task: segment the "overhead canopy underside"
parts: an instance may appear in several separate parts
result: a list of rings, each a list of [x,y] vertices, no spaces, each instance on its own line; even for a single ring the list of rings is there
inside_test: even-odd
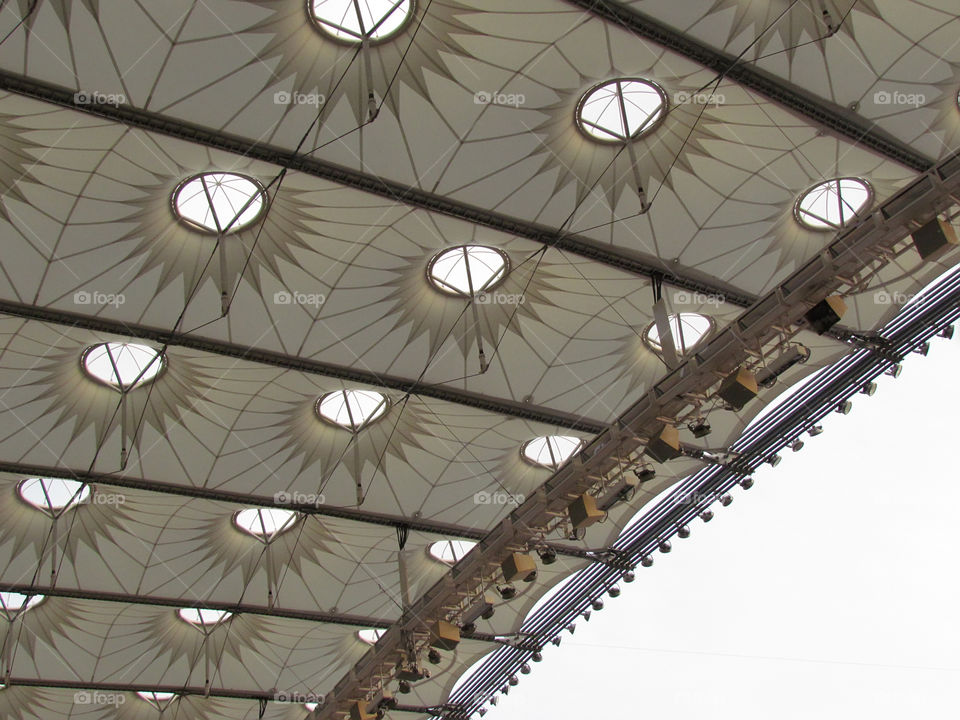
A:
[[[175,691],[173,718],[303,718],[305,700],[326,694],[368,649],[356,630],[387,625],[450,568],[428,553],[434,541],[482,537],[553,472],[523,459],[520,448],[532,438],[559,435],[588,440],[641,398],[668,370],[649,340],[655,295],[661,291],[669,312],[700,315],[713,335],[827,245],[836,234],[798,223],[796,202],[809,188],[834,178],[858,178],[869,188],[863,214],[959,148],[960,26],[953,0],[649,0],[596,4],[633,18],[627,24],[568,0],[419,0],[399,32],[366,48],[333,39],[310,21],[304,0],[173,0],[159,4],[113,0],[18,0],[0,4],[0,248],[0,591],[47,595],[35,607],[0,618],[4,640],[0,715],[18,720],[156,718],[159,710],[135,691]],[[538,598],[588,561],[577,551],[606,547],[652,497],[702,465],[683,458],[656,467],[657,477],[578,541],[558,539],[569,550],[444,658],[403,703],[439,705],[464,671],[495,646],[491,636],[515,633]],[[598,143],[575,121],[582,96],[606,80],[634,78],[656,82],[667,102],[661,119],[633,142]],[[208,172],[238,174],[262,185],[264,210],[252,224],[222,238],[177,219],[174,194],[185,180]],[[847,300],[846,329],[872,332],[957,258],[927,264],[910,251],[899,256]],[[711,436],[681,439],[704,450],[725,449],[781,391],[849,351],[840,341],[805,331],[796,336],[813,354],[740,412],[710,412]],[[432,259],[443,250],[467,244],[501,250],[507,269],[482,303],[441,291],[427,281]],[[82,368],[85,349],[114,341],[163,349],[163,368],[154,381],[123,393],[91,379]],[[87,478],[92,498],[54,518],[23,501],[17,488],[28,477]],[[317,400],[346,389],[382,393],[386,413],[354,433],[317,417]],[[246,507],[314,506],[269,542],[239,531],[233,518]],[[236,615],[204,631],[177,618],[178,607],[234,608]],[[720,77],[692,47],[735,58],[777,93],[732,72]],[[673,50],[630,28],[648,17],[673,34]],[[282,164],[292,153],[307,159],[294,170]],[[866,127],[860,139],[836,127]]]

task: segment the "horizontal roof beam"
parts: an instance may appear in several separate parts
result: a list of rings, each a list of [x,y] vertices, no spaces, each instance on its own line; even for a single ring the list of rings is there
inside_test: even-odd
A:
[[[40,595],[51,597],[173,608],[196,607],[233,613],[272,617],[363,628],[387,629],[392,624],[393,620],[358,615],[307,610],[286,609],[239,602],[225,602],[207,599],[201,600],[89,590],[75,588],[51,587],[40,584],[8,583],[0,580],[0,592],[13,592],[25,595]],[[496,634],[480,632],[462,633],[467,640],[503,644]]]
[[[253,141],[150,111],[124,105],[87,104],[78,102],[73,90],[7,71],[0,71],[0,89],[26,96],[140,129],[165,135],[284,167],[413,207],[438,213],[544,244],[637,275],[660,278],[671,285],[694,292],[724,297],[725,302],[742,307],[750,306],[756,298],[731,285],[720,283],[707,274],[622,248],[616,248],[588,237],[563,232],[555,228],[499,213],[367,173],[348,168],[279,147]]]
[[[857,144],[918,172],[925,172],[936,162],[867,121],[852,111],[826,100],[768,72],[759,69],[750,62],[740,62],[735,56],[706,44],[643,13],[613,0],[567,0],[573,4],[582,8],[645,39],[652,41],[760,94],[772,101]]]
[[[0,300],[0,313],[22,318],[150,341],[159,344],[192,349],[260,364],[375,386],[463,405],[507,416],[560,427],[594,435],[602,431],[605,425],[595,420],[540,406],[435,384],[426,384],[410,379],[296,356],[149,326],[31,305],[8,300]]]
[[[338,518],[363,523],[387,526],[443,536],[479,541],[486,536],[487,530],[420,518],[415,518],[342,507],[301,503],[281,502],[274,497],[248,494],[216,489],[162,482],[151,480],[62,467],[42,466],[0,460],[0,472],[27,477],[46,477],[76,480],[85,483],[104,486],[133,489],[249,506],[292,510],[303,514]],[[593,560],[595,556],[587,550],[560,543],[545,543],[558,554],[570,557]]]

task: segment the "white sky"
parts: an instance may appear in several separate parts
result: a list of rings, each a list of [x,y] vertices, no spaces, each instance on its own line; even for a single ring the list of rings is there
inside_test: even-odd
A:
[[[731,507],[718,507],[712,523],[694,522],[689,540],[673,539],[673,553],[656,555],[652,569],[637,568],[637,579],[588,622],[578,621],[575,636],[564,633],[561,647],[547,646],[543,659],[496,708],[489,708],[485,720],[573,719],[603,716],[769,720],[853,718],[956,717],[956,689],[960,684],[960,589],[957,560],[960,496],[953,421],[960,398],[960,332],[955,340],[933,339],[929,357],[910,356],[899,379],[881,378],[876,396],[856,395],[850,416],[833,415],[824,421],[825,432],[795,454],[786,449],[779,468],[764,467],[751,491],[735,490]]]

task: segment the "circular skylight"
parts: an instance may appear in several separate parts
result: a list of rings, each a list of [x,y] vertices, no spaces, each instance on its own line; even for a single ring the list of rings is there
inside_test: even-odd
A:
[[[163,368],[164,360],[162,352],[151,347],[139,344],[110,342],[96,345],[85,350],[82,360],[83,367],[90,376],[102,383],[125,392],[154,380]]]
[[[382,394],[375,391],[361,390],[344,390],[326,394],[319,399],[317,405],[317,412],[321,418],[344,428],[355,432],[383,416],[387,411],[389,404],[388,399]]]
[[[138,691],[136,694],[142,699],[154,706],[158,709],[163,710],[176,695],[176,693],[166,692]]]
[[[366,39],[373,41],[385,40],[400,30],[411,16],[413,8],[412,0],[309,0],[310,12],[317,25],[326,33],[342,41],[350,43],[359,43]]]
[[[357,631],[357,635],[360,640],[366,644],[373,645],[383,636],[386,631],[379,628],[367,628]]]
[[[234,517],[234,523],[241,530],[260,539],[268,541],[280,534],[289,530],[293,527],[299,516],[296,512],[284,509],[272,508],[250,508],[238,512]]]
[[[869,207],[873,198],[872,190],[869,184],[859,178],[840,178],[829,180],[814,186],[801,195],[796,205],[795,212],[798,222],[806,228],[814,230],[838,230],[859,218],[862,212]]]
[[[54,478],[29,478],[18,484],[18,492],[21,498],[34,507],[53,516],[57,515],[64,510],[82,503],[90,497],[91,492],[89,486],[80,482],[66,479]]]
[[[577,110],[577,120],[583,131],[596,140],[611,142],[623,142],[640,137],[653,129],[663,116],[667,106],[666,94],[657,84],[639,79],[615,79],[594,87],[586,93],[580,101]]]
[[[228,619],[233,615],[227,611],[204,608],[183,608],[177,611],[179,618],[185,622],[199,628],[211,628]]]
[[[504,278],[509,268],[508,257],[500,250],[492,247],[476,245],[466,245],[446,249],[435,256],[430,262],[427,272],[429,280],[435,287],[443,292],[464,297],[470,297],[489,290]]]
[[[540,436],[526,442],[521,449],[522,456],[528,461],[536,465],[548,468],[555,469],[579,451],[582,446],[582,441],[577,437],[554,435],[552,436]]]
[[[206,173],[190,178],[182,183],[174,193],[173,201],[174,209],[178,217],[194,229],[215,233],[232,233],[247,227],[257,220],[265,206],[265,192],[263,186],[252,178],[231,173]]]
[[[448,540],[433,542],[429,548],[429,553],[432,558],[441,562],[452,565],[457,562],[476,546],[477,542],[466,540]]]
[[[307,712],[313,712],[319,705],[319,703],[313,702],[306,702],[308,703],[304,703],[304,707],[309,711]]]
[[[42,602],[46,597],[42,595],[26,595],[14,592],[0,592],[0,608],[7,617],[11,618],[21,612],[28,610]]]
[[[706,340],[714,326],[713,319],[698,313],[681,313],[667,315],[673,337],[674,345],[678,353],[682,355],[693,351],[701,343]],[[662,352],[662,346],[660,340],[660,332],[654,322],[646,328],[644,339],[650,348],[658,353]]]

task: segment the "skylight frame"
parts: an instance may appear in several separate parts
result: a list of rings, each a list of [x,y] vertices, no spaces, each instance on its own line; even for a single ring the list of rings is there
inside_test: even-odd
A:
[[[427,551],[430,558],[437,562],[450,566],[454,565],[460,560],[478,544],[476,541],[461,539],[448,539],[433,542],[428,546]]]
[[[204,632],[212,630],[221,625],[231,620],[235,615],[228,611],[198,607],[184,607],[177,609],[176,614],[177,618],[182,622],[188,625]],[[212,618],[209,622],[203,618],[205,615]],[[196,618],[190,616],[194,613],[196,614]]]
[[[307,16],[314,26],[327,38],[344,45],[355,46],[360,45],[365,39],[371,45],[387,42],[393,39],[403,32],[415,16],[416,10],[416,0],[306,0]],[[322,19],[317,14],[317,5],[341,4],[344,8],[352,7],[354,18],[358,7],[357,3],[365,7],[369,19],[380,16],[369,32],[363,27],[364,7],[360,7],[359,29],[344,26],[338,22]],[[402,16],[399,22],[394,22],[393,18],[398,11]],[[379,6],[376,12],[369,12],[371,3]],[[391,27],[382,33],[377,29],[386,24]],[[383,12],[389,6],[393,6],[389,11]]]
[[[444,248],[435,254],[427,265],[426,272],[427,281],[434,289],[447,296],[468,299],[489,292],[502,284],[510,274],[511,264],[509,256],[500,248],[493,246],[468,243]],[[437,264],[455,256],[455,251],[461,252],[461,259],[454,259],[454,269],[457,263],[462,263],[469,283],[465,289],[436,275]],[[479,257],[470,256],[472,250],[480,251],[484,254],[492,253],[497,255],[501,262],[500,267],[486,278],[480,286],[476,287],[473,278],[473,262],[491,268]]]
[[[25,478],[18,483],[16,488],[18,498],[31,508],[52,517],[58,517],[69,510],[75,508],[84,503],[92,496],[93,489],[91,485],[78,481],[69,479],[34,476]],[[27,496],[27,487],[35,487],[39,484],[47,504],[39,504]],[[72,483],[78,487],[73,488],[67,501],[62,504],[53,500],[53,495],[60,497],[65,495]],[[57,492],[62,486],[64,493]],[[52,494],[50,485],[54,489]]]
[[[698,350],[712,338],[716,329],[716,320],[708,315],[692,312],[669,313],[668,319],[675,334],[674,336],[675,348],[678,354],[682,356],[688,355]],[[659,339],[659,331],[655,322],[651,322],[645,329],[642,335],[643,342],[650,350],[659,355],[663,352]],[[693,343],[686,342],[687,334],[683,332],[684,324],[690,322],[693,318],[707,325],[702,332],[694,329],[698,336]],[[658,334],[656,341],[652,337],[654,333]],[[678,328],[681,332],[677,333]]]
[[[261,508],[248,508],[235,512],[232,519],[233,524],[237,531],[266,543],[270,543],[279,536],[288,532],[294,528],[302,517],[302,513],[282,508]],[[275,514],[281,514],[287,518],[279,526],[274,520],[268,524],[265,513],[269,519]],[[246,520],[241,521],[241,517],[246,513],[253,513],[257,518],[251,522],[251,527],[246,527]],[[277,527],[271,533],[266,529],[269,525]],[[244,517],[253,517],[251,514]]]
[[[793,212],[796,222],[805,229],[816,232],[837,232],[868,215],[875,201],[875,193],[871,184],[864,178],[853,176],[845,176],[832,178],[816,183],[801,193],[795,202]],[[840,217],[838,222],[830,217],[825,218],[803,206],[805,201],[820,189],[826,193],[836,194],[837,210]],[[861,204],[855,208],[851,203],[844,200],[844,183],[852,183],[856,185],[856,191],[865,193]],[[844,212],[845,207],[850,212],[849,217],[845,217]]]
[[[262,183],[257,179],[248,175],[230,171],[210,170],[195,174],[181,181],[171,195],[171,208],[177,221],[192,230],[201,234],[217,236],[221,234],[230,235],[240,232],[256,224],[263,216],[269,204],[269,197]],[[249,195],[241,206],[239,216],[244,216],[246,204],[254,198],[259,198],[259,205],[256,212],[241,221],[236,214],[228,218],[222,219],[211,204],[215,199],[215,188],[213,194],[204,180],[210,176],[225,177],[229,176],[233,182],[238,180],[252,184],[255,188],[256,192]],[[209,227],[202,222],[187,216],[181,208],[180,196],[196,181],[201,181],[206,197],[208,211],[214,220],[214,227]]]
[[[536,436],[524,442],[520,448],[521,458],[530,465],[551,470],[556,470],[582,450],[585,444],[583,439],[575,436],[559,435]],[[550,462],[544,462],[536,457],[531,457],[528,453],[531,446],[541,442],[551,458]],[[569,441],[575,441],[569,451],[560,446],[561,441],[566,445]],[[541,451],[537,456],[543,456]]]
[[[665,119],[669,112],[669,99],[663,88],[657,83],[649,79],[636,77],[617,77],[595,84],[583,94],[577,104],[575,112],[575,123],[579,130],[591,141],[607,144],[622,144],[635,141],[652,133]],[[619,112],[620,130],[616,131],[598,122],[603,113],[594,120],[585,119],[584,113],[588,106],[606,99],[612,101],[615,97]],[[658,98],[660,103],[650,112],[625,99],[625,92],[627,97],[634,92],[633,84],[643,86],[645,93]],[[627,109],[630,104],[646,116],[635,129],[631,128],[632,123]],[[605,90],[609,90],[614,85],[613,91],[608,98],[596,98],[597,94]]]
[[[323,394],[317,400],[315,404],[315,413],[321,421],[335,427],[356,433],[383,419],[389,412],[391,405],[389,397],[385,394],[375,390],[348,388]],[[350,397],[363,396],[371,396],[373,395],[380,396],[375,410],[364,418],[361,423],[356,423],[354,419],[353,410],[350,405]],[[345,424],[336,419],[325,414],[322,410],[322,405],[328,400],[340,395],[343,399],[343,409],[347,410],[349,424]],[[334,415],[340,415],[339,411]]]
[[[157,381],[166,369],[167,361],[165,352],[151,346],[138,343],[120,342],[109,341],[92,345],[84,349],[80,356],[80,366],[84,375],[96,383],[122,393],[131,391]],[[118,358],[120,352],[128,348],[133,348],[137,351],[148,351],[155,354],[153,359],[145,367],[141,369],[138,375],[128,387],[124,385],[120,376],[122,372]],[[113,376],[119,381],[116,383],[95,373],[88,365],[91,354],[101,348],[106,348],[107,356]],[[154,373],[148,377],[144,377],[158,362],[159,365]],[[98,357],[94,362],[100,362]]]

